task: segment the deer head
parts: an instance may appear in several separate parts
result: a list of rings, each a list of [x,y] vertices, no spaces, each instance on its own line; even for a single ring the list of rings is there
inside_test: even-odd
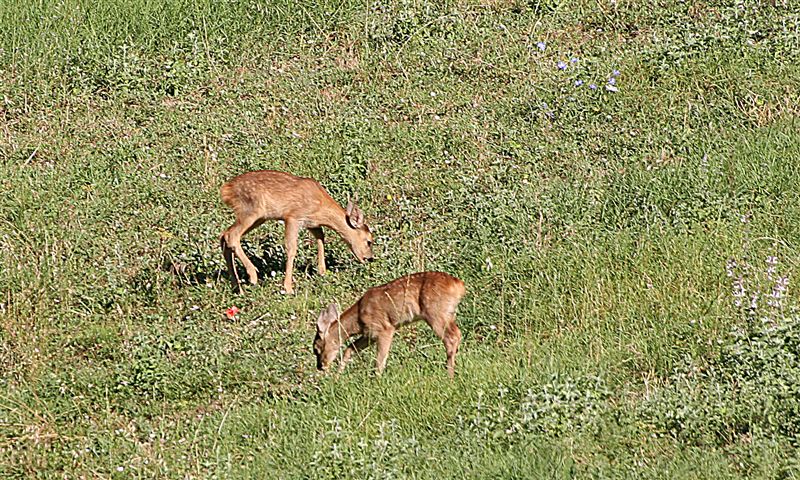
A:
[[[320,312],[317,323],[317,332],[314,340],[313,347],[317,362],[317,368],[320,370],[326,370],[336,357],[339,351],[341,344],[341,338],[339,330],[339,312],[336,304],[331,304]]]

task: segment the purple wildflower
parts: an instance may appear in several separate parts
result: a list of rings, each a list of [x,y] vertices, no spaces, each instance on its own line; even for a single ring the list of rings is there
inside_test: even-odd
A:
[[[546,47],[546,43],[542,41],[540,41],[536,43],[537,48],[541,51],[545,51]]]
[[[766,304],[771,307],[780,307],[780,301],[778,300],[772,300],[770,297],[768,300],[767,298]]]
[[[547,103],[543,102],[541,106],[544,111],[545,116],[546,116],[550,119],[554,119],[554,114]]]
[[[597,89],[597,85],[593,83],[592,82],[589,86],[589,87],[591,90],[595,90]]]
[[[738,265],[734,259],[729,259],[726,264],[726,275],[731,278],[732,278],[734,274],[734,269],[736,269]]]
[[[565,70],[567,67],[567,63],[563,61],[559,61],[557,64],[558,69],[563,70]]]
[[[575,80],[575,86],[578,87],[582,86],[584,82],[584,81],[580,79],[576,79],[578,80]]]
[[[620,71],[616,69],[614,71],[613,69],[612,76],[614,77],[618,77],[620,75]]]
[[[774,286],[773,290],[776,294],[776,297],[779,298],[787,291],[788,283],[788,277],[782,277],[777,280]]]
[[[614,77],[610,77],[608,81],[608,84],[613,85],[617,84],[616,83],[616,79]]]
[[[783,298],[787,292],[788,282],[788,277],[782,277],[777,279],[773,287],[772,292],[767,295],[771,298],[767,300],[768,305],[779,308],[782,307],[781,298]]]
[[[772,279],[777,270],[775,266],[773,265],[771,265],[767,267],[766,272],[768,279]]]
[[[579,59],[575,57],[574,57],[570,59],[570,63],[574,64],[578,63]]]
[[[746,295],[746,291],[743,278],[741,276],[737,279],[733,281],[733,296],[737,298],[741,298]]]

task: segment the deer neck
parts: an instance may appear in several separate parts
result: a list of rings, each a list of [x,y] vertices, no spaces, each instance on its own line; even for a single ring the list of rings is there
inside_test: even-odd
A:
[[[354,335],[362,333],[362,329],[359,320],[359,310],[360,300],[345,311],[345,312],[341,314],[336,327],[340,329],[340,333],[342,340],[344,340]]]
[[[336,204],[334,208],[329,209],[319,223],[330,228],[337,232],[348,244],[352,244],[352,232],[353,230],[347,222],[345,210]]]

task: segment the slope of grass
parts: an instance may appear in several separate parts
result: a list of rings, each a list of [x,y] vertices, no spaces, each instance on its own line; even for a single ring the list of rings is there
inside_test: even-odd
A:
[[[15,477],[422,477],[575,477],[689,478],[790,477],[797,474],[796,438],[756,416],[714,409],[712,389],[723,377],[692,372],[716,368],[739,330],[764,319],[791,318],[800,234],[800,137],[798,133],[800,12],[791,2],[725,1],[592,2],[450,1],[322,2],[7,0],[0,10],[0,353],[0,474]],[[240,296],[230,290],[216,240],[234,217],[218,200],[222,182],[246,170],[273,168],[316,177],[340,203],[357,194],[376,236],[379,262],[359,266],[335,234],[329,234],[329,276],[314,275],[312,244],[301,244],[296,297],[279,295],[284,258],[279,224],[267,224],[245,237],[245,249],[260,267],[263,282]],[[364,353],[343,375],[317,375],[311,348],[316,312],[329,301],[350,305],[367,287],[422,269],[443,269],[465,280],[469,290],[457,316],[465,336],[455,382],[443,373],[444,350],[424,325],[408,327],[396,340],[383,378],[371,375],[374,353]],[[763,292],[757,313],[735,306],[737,289],[725,271],[732,258],[762,281],[747,294]],[[771,255],[791,284],[781,309],[762,310],[769,291],[763,260]],[[770,404],[774,392],[764,389],[745,404]],[[243,312],[233,322],[223,317],[231,304]]]

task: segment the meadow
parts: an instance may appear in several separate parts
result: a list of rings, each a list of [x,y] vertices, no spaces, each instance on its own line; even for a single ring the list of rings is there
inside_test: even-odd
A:
[[[380,0],[375,2],[288,0],[1,0],[0,13],[0,477],[23,478],[800,478],[800,297],[795,289],[800,253],[800,6],[792,0]],[[312,237],[301,235],[293,296],[281,295],[284,259],[282,226],[270,222],[244,237],[244,248],[260,269],[261,283],[238,294],[229,286],[218,238],[234,217],[219,199],[219,186],[233,176],[254,169],[278,169],[318,179],[340,204],[356,194],[375,235],[377,261],[361,266],[334,232],[327,232],[328,275],[316,275]],[[465,280],[468,292],[456,316],[464,337],[453,381],[446,376],[443,346],[423,323],[399,331],[383,377],[374,376],[374,350],[359,355],[342,375],[317,373],[311,345],[318,311],[332,301],[347,307],[370,287],[419,270],[444,270]],[[224,314],[231,305],[241,310],[234,319]]]

